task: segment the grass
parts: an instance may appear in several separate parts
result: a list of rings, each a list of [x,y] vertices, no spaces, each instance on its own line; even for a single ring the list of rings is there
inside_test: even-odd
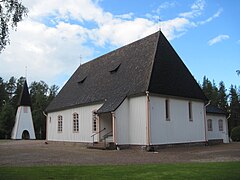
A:
[[[28,167],[0,167],[0,179],[25,179],[23,180],[32,179],[97,179],[161,179],[232,179],[240,179],[240,162],[215,162],[213,163],[188,163],[166,164],[157,164],[135,165],[115,165],[93,166],[50,166]]]

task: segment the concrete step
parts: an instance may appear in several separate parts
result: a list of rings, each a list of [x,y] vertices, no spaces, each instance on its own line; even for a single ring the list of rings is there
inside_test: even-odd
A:
[[[105,139],[107,143],[108,142],[113,142],[113,136],[110,136]]]
[[[116,147],[115,143],[111,142],[96,142],[91,145],[86,147],[89,149],[93,149],[108,150],[115,150],[116,148]]]
[[[95,142],[91,145],[86,147],[89,149],[97,149],[106,150],[107,149],[105,143],[106,142]]]

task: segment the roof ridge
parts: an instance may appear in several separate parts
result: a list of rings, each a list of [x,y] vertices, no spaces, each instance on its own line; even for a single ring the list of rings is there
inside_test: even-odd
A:
[[[158,47],[160,36],[161,31],[160,30],[158,31],[157,42],[155,46],[155,49],[152,61],[151,67],[149,73],[148,79],[147,82],[146,91],[150,90],[149,89],[151,77],[152,75],[153,67],[156,56],[158,48]]]
[[[20,95],[18,106],[31,106],[31,100],[28,88],[27,82],[25,79],[22,91]]]

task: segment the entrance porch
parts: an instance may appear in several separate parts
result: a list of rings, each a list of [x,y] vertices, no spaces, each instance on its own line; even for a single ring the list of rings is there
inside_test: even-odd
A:
[[[115,149],[115,135],[114,120],[115,122],[114,113],[110,113],[106,113],[96,114],[96,117],[94,121],[93,119],[93,130],[95,127],[95,132],[94,130],[92,136],[93,141],[92,146],[88,148],[106,149]]]

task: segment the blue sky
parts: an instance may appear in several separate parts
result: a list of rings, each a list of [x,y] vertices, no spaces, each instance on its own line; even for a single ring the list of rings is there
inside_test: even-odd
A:
[[[187,0],[183,1],[172,0],[168,1],[160,0],[100,0],[96,1],[86,0],[22,0],[23,4],[29,8],[29,13],[27,18],[19,24],[17,32],[12,32],[10,37],[12,42],[0,56],[0,76],[6,80],[12,76],[19,77],[25,75],[25,68],[27,65],[27,76],[29,83],[42,80],[51,85],[55,84],[62,87],[77,68],[80,63],[84,63],[97,57],[155,32],[160,28],[191,72],[197,81],[202,81],[204,75],[218,83],[223,80],[227,89],[232,84],[239,86],[240,78],[236,73],[236,69],[240,69],[240,29],[239,21],[240,13],[240,1],[236,0]]]

